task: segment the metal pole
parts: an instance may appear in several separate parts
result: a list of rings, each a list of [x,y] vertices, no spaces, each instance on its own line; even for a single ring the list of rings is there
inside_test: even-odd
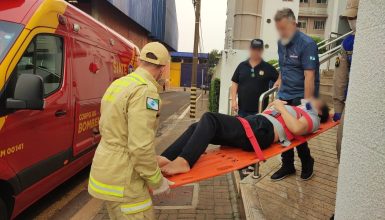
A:
[[[199,31],[200,23],[200,18],[201,0],[193,0],[194,5],[195,9],[195,29],[194,42],[193,61],[192,70],[191,85],[190,106],[190,118],[195,118],[196,109],[197,91],[197,75],[198,55],[199,36],[200,37]]]
[[[254,168],[254,172],[252,176],[253,179],[259,179],[261,177],[260,172],[260,164],[259,162],[255,164]]]

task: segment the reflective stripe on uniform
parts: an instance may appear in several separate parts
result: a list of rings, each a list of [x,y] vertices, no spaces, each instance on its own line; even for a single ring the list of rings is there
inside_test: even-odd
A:
[[[145,211],[151,208],[152,206],[152,202],[151,198],[142,202],[131,204],[127,204],[121,205],[121,211],[125,214],[133,214]]]
[[[131,73],[129,76],[134,78],[141,82],[141,83],[146,84],[147,84],[145,79],[139,75],[135,73]]]
[[[132,82],[138,84],[147,84],[145,80],[143,78],[136,74],[132,73],[126,77],[121,78],[114,82],[107,90],[104,96],[103,95],[103,100],[111,102],[115,100],[115,93],[119,93],[123,88],[121,87],[126,87],[130,85]]]
[[[105,195],[109,195],[118,197],[122,198],[124,195],[124,187],[105,184],[100,182],[96,180],[91,176],[90,175],[89,181],[89,185],[92,190],[98,193]]]
[[[150,183],[154,185],[156,185],[161,181],[162,177],[161,170],[158,168],[156,171],[156,173],[150,177],[149,178]]]

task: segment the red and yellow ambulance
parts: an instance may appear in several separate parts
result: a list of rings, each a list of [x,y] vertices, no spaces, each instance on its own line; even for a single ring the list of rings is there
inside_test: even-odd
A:
[[[60,184],[90,164],[96,146],[100,139],[98,127],[100,100],[105,90],[112,81],[127,74],[134,68],[138,51],[137,47],[116,33],[79,10],[62,0],[1,0],[0,5],[0,220],[13,218],[30,205]]]

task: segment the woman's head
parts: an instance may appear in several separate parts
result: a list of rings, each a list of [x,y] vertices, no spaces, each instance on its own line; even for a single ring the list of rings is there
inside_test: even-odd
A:
[[[320,118],[321,123],[324,123],[328,121],[330,116],[329,110],[330,112],[330,110],[326,102],[320,99],[312,99],[311,101],[311,105],[315,108]]]

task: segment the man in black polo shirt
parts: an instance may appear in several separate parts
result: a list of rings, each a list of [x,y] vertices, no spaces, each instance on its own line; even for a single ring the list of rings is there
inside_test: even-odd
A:
[[[264,45],[262,39],[255,39],[251,41],[250,50],[250,55],[249,59],[239,64],[234,73],[232,80],[231,94],[232,102],[232,112],[238,112],[238,116],[244,117],[258,113],[258,101],[261,94],[268,90],[271,83],[276,81],[279,75],[277,71],[273,66],[266,62],[262,58]]]

